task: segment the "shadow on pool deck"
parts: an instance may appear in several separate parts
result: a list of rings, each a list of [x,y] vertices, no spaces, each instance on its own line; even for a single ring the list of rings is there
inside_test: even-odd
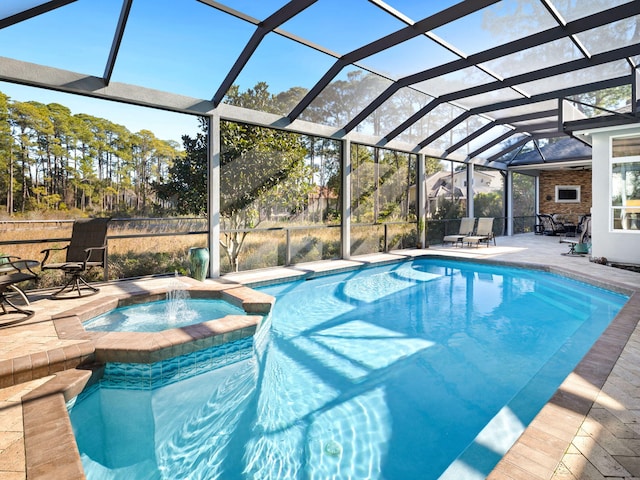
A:
[[[94,302],[105,302],[107,297],[156,293],[166,287],[167,276],[104,284],[99,298],[51,301],[45,292],[35,292],[31,296],[36,316],[31,320],[0,329],[0,475],[0,479],[47,478],[84,478],[64,401],[77,395],[92,378],[92,371],[81,369],[95,360],[96,341],[77,330],[77,323],[56,325],[53,317],[70,318],[62,312]],[[640,477],[640,375],[636,372],[640,357],[640,332],[636,326],[640,316],[640,296],[636,293],[598,341],[488,478],[566,479],[617,477]],[[254,286],[273,281],[284,281],[424,255],[434,255],[544,268],[630,294],[640,288],[640,273],[617,269],[589,262],[588,258],[564,256],[568,246],[559,243],[557,238],[526,234],[512,237],[498,237],[498,246],[465,248],[436,246],[422,250],[411,250],[361,256],[348,260],[321,262],[227,275],[219,281],[206,281],[217,288],[239,288],[243,284]]]

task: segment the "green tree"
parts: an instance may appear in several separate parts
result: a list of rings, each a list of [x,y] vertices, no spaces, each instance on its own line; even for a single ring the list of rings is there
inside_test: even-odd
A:
[[[448,198],[442,197],[439,202],[437,211],[433,215],[433,219],[437,220],[446,219],[455,219],[464,217],[466,214],[464,204],[457,199],[456,200],[452,200]]]
[[[524,217],[528,216],[533,217],[535,213],[535,177],[528,175],[514,172],[513,177],[513,217]]]
[[[300,209],[301,205],[313,188],[311,168],[305,163],[306,149],[300,135],[261,127],[223,121],[221,127],[220,183],[221,223],[224,232],[221,236],[220,243],[234,272],[239,269],[239,258],[249,229],[254,228],[262,221],[269,219],[274,212],[286,211],[292,213]],[[201,124],[202,131],[195,138],[183,137],[185,154],[183,158],[175,158],[168,172],[169,178],[165,184],[155,183],[158,198],[173,201],[177,212],[183,214],[203,214],[206,210],[207,123],[203,120]],[[278,110],[277,99],[268,92],[268,86],[264,83],[258,83],[254,88],[241,93],[235,85],[229,90],[225,101],[233,105],[270,111]]]
[[[487,193],[479,193],[474,196],[474,212],[477,217],[490,217],[497,218],[504,217],[502,196],[501,192],[491,192]]]
[[[6,200],[7,213],[12,213],[13,175],[13,145],[14,141],[12,133],[10,120],[9,99],[6,95],[0,92],[0,183],[0,192],[5,192],[3,196]]]
[[[203,117],[200,123],[202,132],[197,133],[194,139],[187,135],[183,136],[184,155],[174,158],[172,165],[168,167],[167,178],[163,181],[155,182],[153,186],[159,198],[164,201],[171,204],[177,214],[182,215],[194,214],[199,215],[207,215],[207,123]]]
[[[21,195],[18,205],[22,212],[30,208],[31,187],[37,184],[37,177],[34,179],[34,171],[37,176],[39,169],[38,161],[42,156],[42,138],[53,131],[53,126],[48,118],[46,107],[38,102],[12,102],[10,109],[10,120],[15,139],[17,137],[16,159],[19,163],[14,177],[21,186]]]
[[[166,174],[173,158],[180,155],[179,146],[176,142],[160,140],[149,130],[143,130],[134,135],[125,128],[106,119],[81,113],[74,116],[68,107],[55,103],[46,105],[35,101],[13,102],[0,92],[0,173],[0,201],[6,200],[6,211],[11,213],[16,209],[26,212],[36,209],[44,210],[73,208],[115,210],[129,206],[143,213],[147,212],[149,204],[155,199],[149,185]]]
[[[230,122],[221,122],[221,224],[225,231],[220,239],[221,247],[226,254],[233,271],[239,270],[239,259],[249,228],[254,228],[262,221],[270,218],[273,212],[297,212],[313,188],[312,171],[305,161],[306,149],[301,136],[297,134],[249,125]],[[241,94],[235,86],[227,94],[226,102],[238,106],[251,108],[260,107],[269,111],[278,111],[277,99],[269,93],[266,83],[258,83],[255,88]]]

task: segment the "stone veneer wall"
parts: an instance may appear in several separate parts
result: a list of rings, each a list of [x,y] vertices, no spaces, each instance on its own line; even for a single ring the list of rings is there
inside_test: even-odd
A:
[[[591,212],[592,200],[592,171],[590,170],[560,170],[542,171],[540,174],[540,213],[553,214],[561,214],[567,221],[578,222],[579,216]],[[555,203],[555,187],[558,185],[578,185],[581,187],[580,196],[580,203]]]

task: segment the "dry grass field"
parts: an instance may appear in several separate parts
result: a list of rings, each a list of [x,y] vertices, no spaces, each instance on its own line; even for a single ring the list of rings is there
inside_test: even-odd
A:
[[[153,222],[147,221],[136,221],[128,222],[118,221],[110,223],[109,234],[110,238],[108,242],[108,269],[109,279],[123,278],[170,272],[188,273],[188,252],[190,247],[199,246],[206,246],[206,234],[188,234],[186,228],[193,228],[198,231],[205,227],[205,221],[191,222],[181,222],[157,220]],[[43,257],[42,250],[48,248],[57,248],[66,246],[71,235],[72,221],[22,221],[18,222],[2,221],[0,231],[0,254],[42,261]],[[47,287],[60,284],[62,278],[59,272],[46,271],[40,274],[36,287]],[[57,252],[47,261],[64,261],[65,251]],[[100,280],[104,278],[103,270],[97,269],[91,275],[91,280]]]
[[[188,252],[191,247],[204,247],[207,243],[207,236],[203,232],[207,228],[206,219],[118,219],[111,222],[109,227],[108,256],[108,279],[127,278],[156,274],[171,273],[189,274],[189,263]],[[289,247],[287,253],[287,230],[284,224],[278,224],[269,229],[258,230],[248,233],[239,260],[239,269],[243,271],[285,265],[288,259],[290,264],[340,258],[340,228],[311,225],[307,227],[289,224]],[[32,220],[28,221],[0,221],[0,254],[43,261],[42,249],[57,248],[66,246],[71,235],[72,220]],[[378,252],[384,248],[384,225],[367,226],[352,225],[352,253],[357,254]],[[387,230],[387,244],[390,249],[415,245],[415,225],[388,225]],[[60,273],[47,271],[40,274],[37,282],[24,287],[28,288],[41,288],[59,285],[62,280]],[[224,251],[220,253],[221,272],[226,273],[231,270],[230,263]],[[91,280],[103,280],[104,272],[98,269],[91,274]],[[51,261],[64,261],[64,251],[56,254]]]

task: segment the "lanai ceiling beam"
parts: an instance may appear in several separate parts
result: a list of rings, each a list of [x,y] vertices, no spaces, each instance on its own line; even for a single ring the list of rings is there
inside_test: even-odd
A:
[[[475,65],[493,60],[546,43],[605,25],[609,23],[624,19],[640,13],[640,2],[631,2],[562,25],[516,40],[507,43],[469,56],[401,78],[386,89],[343,128],[347,133],[355,128],[395,93],[401,88],[432,79]],[[391,133],[385,136],[388,142],[403,130],[394,129],[395,135]]]
[[[504,155],[509,152],[525,144],[533,139],[548,139],[553,138],[566,137],[566,134],[559,132],[548,132],[528,136],[524,139],[524,143],[521,144],[522,140],[518,142],[514,145],[509,145],[504,149],[498,152],[487,159],[487,163],[491,163],[496,161]],[[510,160],[507,164],[511,164]],[[520,154],[518,153],[516,156]]]
[[[436,98],[420,109],[403,122],[396,127],[393,131],[386,135],[384,137],[387,142],[399,135],[405,130],[418,121],[442,103],[441,100]]]
[[[581,70],[587,68],[623,59],[628,56],[632,56],[640,54],[640,43],[638,43],[594,55],[590,58],[583,58],[548,67],[507,78],[502,81],[498,81],[472,87],[447,94],[437,97],[443,102],[449,102],[489,92],[506,87],[514,86],[555,76]]]
[[[517,152],[511,157],[507,163],[508,166],[512,166],[511,165],[514,161],[520,154],[524,148],[526,144],[526,142],[520,145]],[[503,153],[501,152],[500,156],[504,155],[506,152]]]
[[[499,124],[495,120],[483,126],[466,137],[458,142],[450,146],[442,153],[445,158],[449,153],[456,151],[464,145],[470,142],[476,138],[487,132]]]
[[[418,144],[421,149],[426,146],[432,142],[470,117],[471,115],[469,111],[465,111],[465,112],[446,124],[424,140]]]
[[[492,140],[469,154],[467,158],[469,160],[479,155],[483,152],[502,142],[508,138],[518,133],[525,134],[530,138],[531,138],[537,134],[531,132],[556,128],[558,123],[554,121],[550,121],[539,124],[536,124],[533,129],[531,125],[516,127],[512,130]]]
[[[452,145],[444,151],[444,156],[455,151],[496,126],[501,125],[506,125],[517,122],[520,122],[557,115],[557,110],[544,110],[515,116],[507,117],[495,120],[485,125],[458,142]],[[427,146],[439,137],[431,136],[425,140]]]
[[[473,108],[468,111],[472,115],[483,114],[509,108],[516,107],[572,95],[583,93],[629,84],[630,78],[627,74],[627,76],[620,77],[567,88],[521,98],[519,99],[514,99]],[[442,103],[442,97],[439,97],[428,104],[419,110],[384,137],[387,142],[391,140],[418,121],[436,107]],[[640,48],[640,44],[635,47]]]
[[[549,0],[541,0],[542,4],[555,20],[563,27],[565,27],[567,23],[561,14],[556,8],[554,4]],[[572,34],[567,37],[572,41],[572,42],[580,51],[585,58],[589,58],[590,55],[586,48],[578,38],[578,37]]]
[[[120,47],[126,25],[129,15],[133,0],[123,0],[123,4],[112,44],[109,56],[106,65],[103,77],[106,85],[108,85],[110,81]]]
[[[534,138],[533,141],[533,143],[537,151],[541,158],[543,163],[546,163],[546,159],[539,145],[538,140],[539,139]]]
[[[487,164],[495,161],[511,151],[522,147],[531,141],[532,137],[527,135],[523,138],[508,146],[504,149],[492,156],[487,159]]]
[[[548,100],[555,100],[564,97],[596,91],[630,84],[630,75],[623,76],[579,85],[533,95],[527,98],[515,99],[503,101],[472,108],[470,111],[473,114],[486,114],[501,110],[540,102]]]
[[[497,145],[506,140],[510,137],[519,133],[523,133],[523,131],[518,129],[513,129],[494,139],[472,152],[467,155],[467,161],[472,159],[476,157],[481,153],[487,150],[496,145]]]
[[[217,106],[222,100],[231,86],[266,35],[317,1],[318,0],[292,0],[258,25],[252,36],[245,46],[211,100]]]
[[[18,23],[51,11],[76,1],[77,0],[52,0],[9,16],[5,18],[0,19],[0,29],[2,29]]]
[[[640,44],[635,44],[595,55],[588,59],[584,58],[514,76],[503,80],[473,87],[443,95],[432,102],[417,112],[390,133],[384,137],[388,142],[433,109],[427,109],[430,105],[436,102],[440,104],[462,99],[468,97],[490,92],[494,90],[538,80],[561,74],[583,69],[617,60],[629,56],[640,54]],[[422,148],[428,144],[424,141],[419,144]]]
[[[329,84],[344,67],[418,36],[498,2],[500,0],[475,0],[461,2],[435,14],[350,52],[338,59],[325,75],[318,81],[292,110],[288,116],[291,121],[295,120]]]

